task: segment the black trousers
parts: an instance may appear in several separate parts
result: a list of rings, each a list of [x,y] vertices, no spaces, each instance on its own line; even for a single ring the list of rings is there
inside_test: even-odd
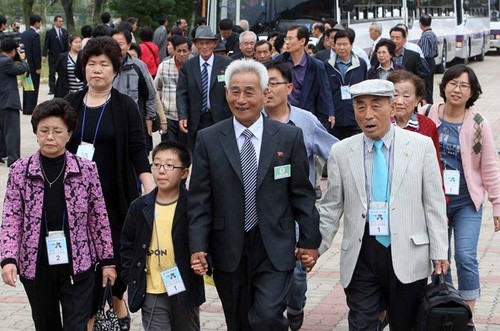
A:
[[[28,297],[32,312],[32,316],[35,326],[36,331],[85,331],[91,314],[92,297],[94,286],[94,278],[92,273],[87,277],[72,284],[70,277],[57,266],[52,266],[40,265],[37,272],[37,277],[35,281],[22,281]],[[62,309],[62,322],[61,320],[60,305]]]
[[[168,119],[167,118],[167,122],[168,128],[167,133],[162,135],[161,138],[162,141],[175,141],[183,144],[188,147],[187,138],[187,134],[183,133],[179,128],[179,121]]]
[[[55,93],[56,81],[56,66],[57,58],[54,58],[49,56],[48,64],[49,68],[49,91],[53,93]]]
[[[31,72],[30,76],[31,76],[33,83],[34,87],[34,91],[27,91],[23,90],[23,114],[26,115],[30,115],[34,112],[33,111],[37,104],[39,90],[40,80],[40,75],[37,74],[33,72]]]
[[[264,331],[288,331],[288,321],[283,315],[286,308],[287,296],[290,287],[293,274],[293,268],[288,271],[279,271],[275,269],[268,257],[263,244],[258,226],[245,235],[243,252],[240,264],[234,272],[225,272],[218,270],[214,270],[214,280],[224,311],[228,331],[247,331],[251,330]]]
[[[378,318],[380,311],[387,309],[390,319],[390,330],[395,331],[409,331],[414,328],[417,310],[421,296],[421,292],[427,283],[427,278],[408,284],[404,284],[399,281],[394,272],[392,261],[391,246],[386,248],[376,240],[374,236],[369,235],[368,225],[366,226],[360,253],[350,284],[345,290],[347,304],[349,308],[349,331],[355,331],[364,330],[377,331],[379,326]]]
[[[196,142],[197,132],[214,124],[213,116],[211,111],[208,111],[203,113],[200,117],[198,128],[196,132],[188,132],[188,146],[192,154],[194,151],[195,144]]]
[[[425,94],[425,99],[429,104],[433,104],[433,95],[434,79],[434,75],[436,68],[435,59],[433,58],[427,58],[425,59],[428,65],[430,72],[429,78],[425,80],[426,93]]]
[[[5,156],[7,156],[7,165],[9,166],[13,163],[20,158],[20,111],[17,109],[11,109],[0,109],[0,124],[1,128],[0,133],[0,139],[1,141],[0,146],[0,156],[4,156],[1,153],[5,153]]]

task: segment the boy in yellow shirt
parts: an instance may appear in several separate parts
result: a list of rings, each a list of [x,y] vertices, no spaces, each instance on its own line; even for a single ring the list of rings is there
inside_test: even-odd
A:
[[[190,266],[190,254],[188,240],[187,202],[188,192],[180,182],[188,177],[191,157],[187,148],[178,142],[167,141],[159,143],[153,150],[152,174],[157,188],[150,193],[140,197],[131,204],[123,228],[121,253],[123,266],[122,277],[128,285],[128,295],[130,310],[134,312],[142,308],[142,322],[145,331],[168,330],[192,331],[200,329],[199,307],[205,300],[203,278],[194,274]]]

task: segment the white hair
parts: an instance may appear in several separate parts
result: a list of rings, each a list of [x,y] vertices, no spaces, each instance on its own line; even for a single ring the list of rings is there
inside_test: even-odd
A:
[[[252,37],[255,43],[257,40],[257,35],[252,31],[243,31],[239,36],[239,40],[240,44],[243,43],[244,38],[248,36],[252,36]]]
[[[265,66],[259,62],[255,60],[251,59],[242,59],[233,61],[229,64],[225,71],[225,84],[227,88],[231,88],[230,83],[231,79],[234,74],[243,73],[254,73],[259,77],[261,90],[263,91],[267,88],[268,82],[268,72]]]
[[[373,22],[372,21],[371,26],[373,26],[377,32],[381,35],[383,30],[382,25],[381,23],[377,22]]]

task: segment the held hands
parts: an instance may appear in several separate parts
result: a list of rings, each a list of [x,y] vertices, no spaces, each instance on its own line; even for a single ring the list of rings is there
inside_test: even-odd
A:
[[[495,216],[493,217],[494,221],[494,231],[496,232],[500,231],[500,216]]]
[[[335,116],[329,116],[328,119],[328,121],[330,125],[330,129],[332,129],[334,127],[335,123]]]
[[[203,252],[196,252],[191,255],[191,268],[193,269],[194,273],[201,276],[206,274],[208,270],[208,264],[206,259],[207,253]]]
[[[433,260],[434,267],[434,271],[436,275],[445,274],[447,274],[449,267],[449,261],[447,260]]]
[[[299,260],[303,263],[307,270],[307,273],[311,271],[315,265],[319,256],[319,254],[318,249],[314,249],[296,248],[296,256],[297,260]]]
[[[17,268],[15,264],[11,263],[5,265],[2,269],[2,279],[5,284],[10,286],[12,287],[16,287],[17,275]]]
[[[102,268],[102,287],[105,287],[107,283],[108,279],[110,281],[111,285],[114,285],[117,275],[116,271],[114,267],[106,267]]]

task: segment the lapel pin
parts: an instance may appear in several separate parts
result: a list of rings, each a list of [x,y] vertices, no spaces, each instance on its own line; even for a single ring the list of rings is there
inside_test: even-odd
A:
[[[281,158],[284,157],[284,153],[280,151],[279,151],[275,154],[277,154],[277,157]]]

